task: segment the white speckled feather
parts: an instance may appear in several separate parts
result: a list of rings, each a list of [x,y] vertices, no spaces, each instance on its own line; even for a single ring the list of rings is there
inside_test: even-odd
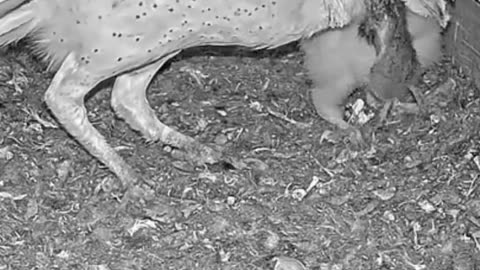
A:
[[[306,0],[279,0],[275,1],[255,0],[242,1],[230,0],[97,0],[34,0],[0,18],[0,44],[7,44],[29,35],[36,41],[36,51],[52,62],[52,67],[57,68],[69,52],[75,52],[82,62],[96,67],[101,71],[112,75],[156,59],[175,51],[194,46],[209,45],[236,45],[256,48],[273,48],[310,35],[329,26],[338,26],[347,23],[352,10],[359,9],[357,2],[343,4],[344,9],[325,4],[326,1]],[[113,70],[101,66],[108,62],[115,62]],[[334,11],[337,16],[330,16]]]
[[[32,39],[35,52],[43,57],[57,71],[45,95],[45,101],[51,111],[67,132],[78,140],[80,144],[115,173],[125,186],[131,186],[141,179],[129,165],[115,151],[89,121],[84,104],[84,98],[97,84],[106,79],[116,77],[112,92],[111,104],[116,113],[148,140],[158,140],[166,144],[185,150],[189,160],[202,164],[220,161],[221,154],[180,133],[160,122],[147,102],[146,91],[148,84],[160,67],[173,56],[186,48],[207,45],[231,45],[244,46],[251,49],[272,48],[307,37],[326,28],[342,26],[363,11],[363,1],[341,0],[322,1],[316,0],[98,0],[34,0],[22,2],[22,0],[0,0],[0,45],[6,45],[26,37]]]

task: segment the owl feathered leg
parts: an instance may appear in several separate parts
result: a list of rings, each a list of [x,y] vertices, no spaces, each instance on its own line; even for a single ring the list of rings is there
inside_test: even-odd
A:
[[[221,157],[220,153],[198,142],[192,138],[181,133],[159,121],[154,112],[148,103],[146,96],[147,87],[158,70],[167,60],[176,54],[173,54],[168,57],[130,73],[124,74],[116,78],[112,92],[112,106],[117,114],[122,118],[134,129],[138,131],[149,141],[158,141],[186,151],[185,159],[193,161],[198,164],[214,163],[219,161]]]

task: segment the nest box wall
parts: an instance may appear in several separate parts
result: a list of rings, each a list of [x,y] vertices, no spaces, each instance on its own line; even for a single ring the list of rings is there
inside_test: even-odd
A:
[[[452,61],[463,69],[465,73],[469,75],[474,79],[476,86],[480,88],[480,4],[480,0],[457,0],[452,11],[452,19],[446,37],[446,47],[448,52],[452,58]]]

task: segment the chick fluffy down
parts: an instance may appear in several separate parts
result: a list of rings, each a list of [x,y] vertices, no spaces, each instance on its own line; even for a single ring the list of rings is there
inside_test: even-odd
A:
[[[310,39],[303,42],[302,47],[305,53],[305,66],[314,85],[312,92],[313,102],[320,116],[331,122],[342,118],[343,111],[338,107],[349,94],[357,87],[368,84],[368,75],[376,57],[374,48],[367,44],[365,40],[358,36],[358,24],[354,23],[342,28],[329,30],[319,34]],[[434,19],[421,17],[409,11],[407,14],[408,28],[411,34],[418,59],[422,67],[427,67],[438,61],[441,57],[441,28]]]

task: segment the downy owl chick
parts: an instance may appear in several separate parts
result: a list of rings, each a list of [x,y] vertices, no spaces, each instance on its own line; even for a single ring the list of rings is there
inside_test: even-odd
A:
[[[365,21],[357,20],[342,28],[330,29],[302,42],[302,48],[305,54],[305,66],[313,83],[311,91],[313,103],[319,115],[329,122],[343,129],[347,129],[351,127],[343,118],[343,110],[341,106],[346,98],[355,88],[368,85],[372,68],[376,64],[377,70],[382,62],[378,60],[377,51],[362,34],[361,24]],[[423,17],[407,10],[406,14],[407,28],[411,36],[417,57],[422,67],[428,67],[440,59],[441,55],[441,27],[434,19]],[[381,89],[386,92],[381,95],[386,97],[396,95],[398,91],[391,87]]]

